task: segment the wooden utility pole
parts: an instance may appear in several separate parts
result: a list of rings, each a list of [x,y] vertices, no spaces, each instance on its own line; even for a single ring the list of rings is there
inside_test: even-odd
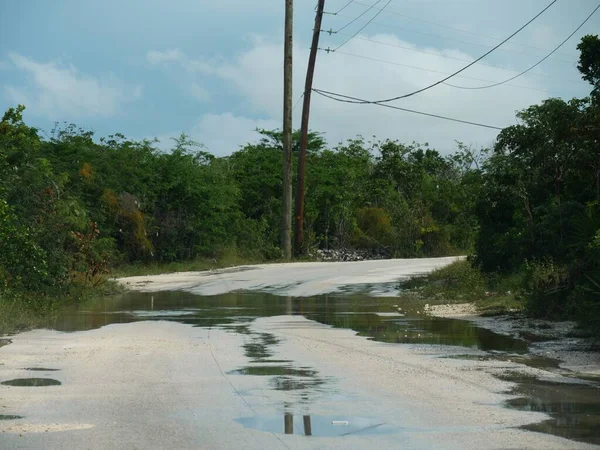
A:
[[[284,430],[285,434],[294,434],[294,428],[293,415],[290,413],[284,413]]]
[[[304,431],[305,436],[312,436],[311,417],[310,415],[304,415],[303,417]]]
[[[291,238],[292,190],[292,124],[293,78],[293,0],[285,0],[285,23],[284,46],[284,90],[283,121],[283,188],[282,192],[283,196],[283,206],[281,232],[281,246],[286,260],[291,259],[292,247]]]
[[[298,164],[295,218],[295,252],[300,255],[305,251],[304,244],[303,222],[304,218],[304,200],[305,166],[306,154],[308,143],[308,134],[310,107],[313,79],[322,21],[325,3],[325,0],[318,0],[317,12],[316,13],[314,30],[307,71],[304,93],[301,128],[300,145]]]

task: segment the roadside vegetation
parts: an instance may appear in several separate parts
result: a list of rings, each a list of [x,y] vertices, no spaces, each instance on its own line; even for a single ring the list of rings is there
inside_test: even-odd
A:
[[[474,266],[472,261],[463,260],[437,270],[425,276],[413,278],[399,284],[405,295],[418,297],[431,304],[466,303],[474,303],[480,312],[484,315],[496,315],[523,311],[527,305],[521,290],[523,275],[519,272],[510,275],[484,274],[478,267]]]
[[[245,145],[227,157],[216,157],[183,135],[174,141],[172,149],[165,152],[149,141],[136,142],[119,135],[96,139],[91,132],[70,125],[60,126],[46,134],[27,125],[23,119],[24,106],[8,109],[0,124],[0,309],[18,312],[16,322],[53,312],[62,302],[77,300],[81,291],[99,292],[110,277],[175,271],[211,269],[239,264],[280,261],[281,170],[282,162],[281,133],[263,130],[260,142]],[[472,170],[471,151],[460,145],[458,153],[445,157],[426,146],[401,144],[393,141],[367,142],[359,137],[330,149],[318,134],[312,133],[309,148],[305,231],[310,253],[318,248],[371,249],[390,257],[438,256],[468,252],[475,243],[473,208],[479,175]]]
[[[478,230],[471,258],[438,271],[423,279],[417,279],[403,286],[425,296],[446,301],[473,301],[486,313],[495,313],[522,309],[532,316],[553,319],[577,319],[583,327],[600,336],[600,41],[597,36],[585,36],[578,47],[581,52],[578,70],[593,87],[589,97],[567,101],[552,98],[517,113],[519,123],[501,131],[492,150],[481,166],[482,178],[474,210]]]
[[[458,142],[455,152],[446,156],[424,144],[407,144],[385,139],[368,141],[359,136],[329,148],[320,133],[310,133],[307,161],[305,231],[309,252],[319,249],[372,249],[393,258],[472,254],[468,261],[455,264],[413,284],[423,295],[442,296],[449,301],[477,301],[488,313],[522,308],[534,315],[553,318],[577,317],[588,328],[600,330],[600,41],[597,36],[585,36],[578,47],[581,52],[579,70],[593,88],[589,97],[567,101],[552,98],[517,113],[518,124],[502,130],[492,149],[475,149]],[[183,134],[166,151],[153,141],[133,141],[120,134],[97,138],[92,132],[67,123],[47,132],[28,126],[23,119],[24,105],[7,110],[0,123],[0,332],[13,322],[25,326],[61,307],[62,303],[113,290],[108,277],[215,268],[244,263],[282,260],[280,241],[282,136],[279,130],[260,130],[262,139],[242,146],[226,157],[215,156]]]
[[[123,288],[117,283],[106,280],[102,283],[93,287],[84,284],[65,286],[54,289],[49,289],[44,292],[19,291],[4,289],[0,301],[0,336],[14,333],[36,327],[42,327],[68,305],[79,302],[83,302],[104,296],[113,295],[123,292]]]

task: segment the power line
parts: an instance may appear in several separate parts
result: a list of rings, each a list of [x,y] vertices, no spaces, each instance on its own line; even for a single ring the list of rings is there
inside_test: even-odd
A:
[[[554,0],[553,1],[526,23],[496,46],[481,56],[457,71],[446,77],[430,85],[407,94],[402,95],[380,100],[372,101],[360,101],[355,103],[378,103],[376,104],[386,103],[397,100],[413,96],[419,93],[423,92],[441,84],[446,81],[462,72],[475,64],[479,61],[487,56],[521,31],[525,28],[541,15],[548,9],[558,1]]]
[[[324,12],[324,14],[333,15],[337,15],[353,3],[355,2],[355,0],[351,0],[348,2],[336,12],[334,13]],[[362,3],[361,3],[359,3],[365,6],[370,6]]]
[[[387,8],[386,13],[389,14],[394,15],[440,27],[445,28],[463,33],[494,40],[498,41],[502,39],[500,38],[483,34],[467,30],[446,25],[416,17],[403,14],[396,11],[392,11]],[[517,45],[534,49],[546,52],[549,49],[545,49],[538,47],[521,43],[513,42],[513,45]],[[361,5],[367,6],[366,4],[359,1],[354,1],[354,3]],[[573,56],[566,53],[558,53],[569,57]]]
[[[366,10],[357,17],[352,20],[342,27],[335,32],[336,33],[343,30],[361,18],[366,14],[374,7],[382,1],[383,0],[378,0],[373,4]]]
[[[294,111],[304,96],[304,93],[302,93],[299,97],[297,101],[295,103],[292,109],[292,111]]]
[[[369,104],[407,112],[450,121],[496,130],[501,130],[504,128],[468,121],[439,115],[395,106],[386,104],[369,102],[359,98],[338,94],[330,93],[330,92],[317,89],[313,89],[314,92],[324,97],[340,102],[358,104]],[[332,94],[351,100],[342,100],[328,94]]]
[[[470,45],[485,48],[494,48],[490,45],[482,44],[450,37],[443,36],[439,35],[406,28],[396,25],[380,22],[373,21],[372,24],[373,24],[388,28],[401,30],[407,32],[449,41],[448,40]],[[529,56],[537,56],[532,54],[510,49],[501,49],[500,47],[499,51],[509,52]],[[554,58],[555,61],[571,65],[572,66],[577,61]],[[336,32],[331,30],[321,30],[330,34],[336,34]],[[340,15],[339,17],[352,18],[349,16]]]
[[[438,71],[433,69],[429,69],[417,66],[409,65],[370,57],[362,55],[355,54],[342,51],[339,51],[338,54],[343,55],[360,58],[363,59],[387,64],[396,66],[405,67],[418,70],[445,75],[449,74],[448,72]],[[513,87],[549,93],[547,90],[534,88],[525,86],[513,85],[507,85]],[[461,75],[456,78],[463,78],[478,81],[489,82],[493,82],[489,80]]]
[[[485,86],[473,87],[469,87],[459,86],[448,83],[443,83],[454,88],[475,90],[478,89],[484,89],[498,86],[504,84],[513,80],[525,74],[536,67],[542,63],[561,47],[570,39],[571,39],[576,32],[595,14],[598,9],[600,9],[600,3],[585,20],[564,40],[554,49],[543,58],[533,65],[527,69],[516,75],[501,82],[500,82]]]
[[[388,1],[384,6],[384,7],[377,12],[368,22],[355,33],[350,37],[346,39],[343,43],[336,47],[333,51],[336,51],[347,43],[355,37],[370,24],[371,24],[376,17],[390,4],[392,0],[388,0]]]
[[[459,58],[433,52],[426,51],[387,42],[376,40],[361,36],[358,36],[354,38],[356,39],[386,46],[398,48],[410,51],[434,56],[463,62],[472,62],[472,59]],[[542,77],[558,79],[564,82],[567,82],[575,84],[580,84],[582,80],[570,80],[555,76],[542,73],[533,72],[529,74]],[[485,66],[506,71],[517,72],[517,70],[480,62],[479,65]],[[332,49],[319,49],[328,52],[332,52]],[[347,37],[349,36],[341,34],[342,37]]]

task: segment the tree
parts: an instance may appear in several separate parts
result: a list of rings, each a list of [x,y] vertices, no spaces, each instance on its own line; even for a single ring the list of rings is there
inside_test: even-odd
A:
[[[582,74],[582,78],[592,84],[593,88],[592,94],[596,96],[600,94],[600,40],[597,35],[585,35],[576,48],[580,51],[580,55],[578,69]]]

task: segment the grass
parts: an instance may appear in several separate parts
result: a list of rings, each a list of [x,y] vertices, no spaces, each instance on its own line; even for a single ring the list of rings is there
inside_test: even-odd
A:
[[[265,263],[263,260],[241,257],[235,254],[228,254],[216,259],[202,258],[190,261],[175,262],[167,263],[143,263],[125,265],[114,268],[111,272],[111,276],[116,278],[123,277],[153,275],[168,273],[194,271],[204,271],[214,269],[224,268],[242,265]]]
[[[112,280],[106,280],[95,286],[80,284],[46,292],[0,291],[0,336],[11,334],[42,326],[66,307],[71,304],[81,302],[98,297],[113,295],[124,290],[122,286]],[[188,271],[200,271],[252,264],[265,263],[265,259],[243,257],[232,251],[225,251],[216,259],[205,258],[182,262],[141,264],[122,265],[111,270],[110,277],[112,278],[169,273]],[[284,262],[280,260],[268,260],[269,263]],[[311,260],[305,257],[298,260]]]
[[[115,294],[124,291],[122,287],[113,281],[106,281],[95,286],[85,285],[75,285],[50,291],[45,293],[16,291],[0,291],[0,336],[13,334],[42,326],[55,316],[68,305],[85,301],[96,298]]]
[[[169,273],[195,271],[204,271],[231,267],[244,265],[265,264],[272,264],[289,262],[282,259],[272,259],[256,258],[241,256],[234,251],[225,251],[216,258],[200,258],[190,261],[183,261],[167,263],[145,263],[127,264],[111,269],[111,277],[115,278],[136,276],[155,275]],[[315,258],[306,255],[294,258],[291,262],[308,262],[315,261]]]
[[[41,311],[37,308],[33,308],[19,304],[15,301],[8,301],[0,298],[0,336],[9,335],[21,331],[40,326],[49,314],[46,312]]]
[[[113,295],[124,290],[122,286],[112,280],[106,280],[95,286],[83,284],[73,285],[59,289],[51,289],[46,292],[0,291],[0,336],[12,334],[30,329],[41,327],[55,316],[68,305],[85,301],[97,297]],[[124,265],[111,270],[110,278],[169,273],[187,271],[199,271],[264,262],[257,259],[243,258],[233,253],[225,253],[218,260],[212,259],[199,259],[192,261],[167,263],[137,264]]]
[[[524,310],[524,303],[517,294],[521,280],[519,276],[515,275],[501,277],[497,276],[484,276],[479,269],[472,267],[469,261],[459,261],[437,270],[425,276],[411,279],[401,283],[400,288],[427,300],[430,304],[451,303],[474,303],[482,315],[495,315]]]

